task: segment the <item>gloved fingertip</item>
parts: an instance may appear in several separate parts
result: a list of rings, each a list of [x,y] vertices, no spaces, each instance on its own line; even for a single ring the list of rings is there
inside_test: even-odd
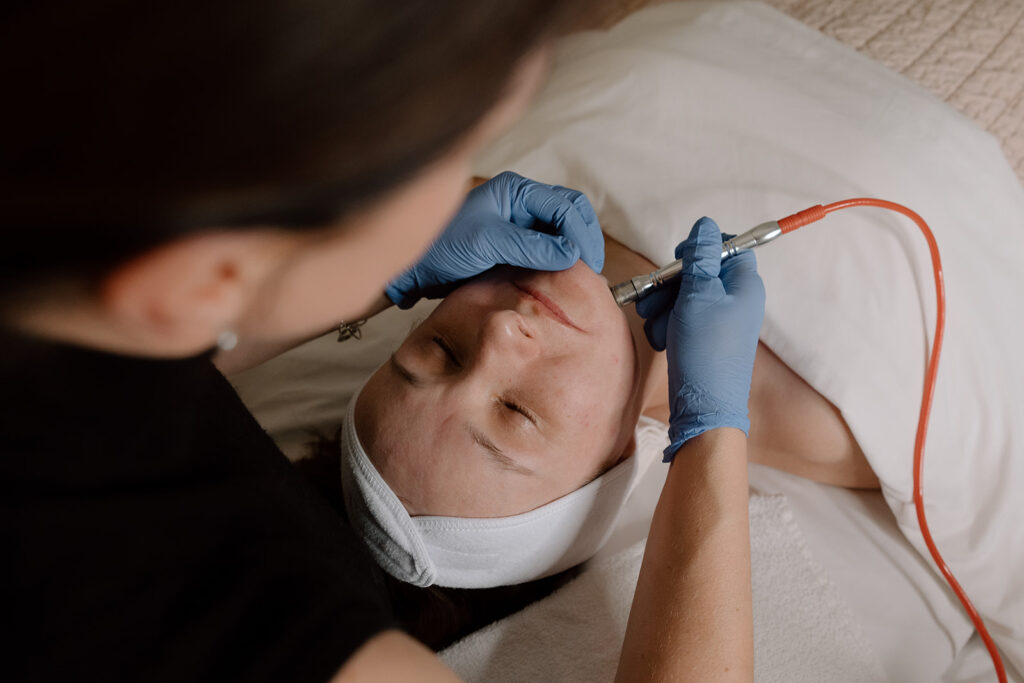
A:
[[[581,260],[596,273],[600,274],[602,272],[604,264],[604,256],[602,252],[597,258],[592,255],[588,256],[581,256],[580,259]]]
[[[552,235],[531,231],[522,233],[524,250],[522,259],[509,259],[509,265],[540,270],[556,271],[568,269],[581,258],[580,248],[570,239],[560,235]]]
[[[675,249],[675,255],[677,259],[682,258],[687,249],[702,245],[713,244],[717,240],[719,245],[723,239],[722,233],[719,230],[717,224],[714,220],[707,217],[703,217],[693,224],[687,238],[678,244]]]
[[[684,444],[683,442],[673,442],[663,450],[663,456],[662,463],[669,464],[673,462],[676,454]]]
[[[587,220],[583,213],[579,211],[576,203],[567,204],[565,211],[558,217],[554,226],[559,234],[571,240],[578,246],[581,259],[593,270],[599,273],[603,268],[605,259],[603,234],[591,210],[592,220]]]
[[[600,233],[598,231],[598,240],[580,240],[581,244],[579,250],[581,259],[596,273],[601,273],[605,263],[605,252],[603,239],[600,238]]]
[[[491,181],[508,182],[525,180],[525,178],[516,172],[510,170],[506,170],[499,173],[492,178]]]
[[[392,283],[385,286],[385,294],[388,299],[399,308],[404,310],[412,307],[420,298],[408,295],[397,287]]]
[[[678,286],[674,287],[670,284],[664,286],[649,293],[643,298],[636,303],[637,314],[646,319],[650,318],[667,310],[673,306],[678,292]]]
[[[651,316],[656,310],[654,303],[649,300],[653,297],[649,296],[639,300],[635,304],[635,309],[638,315],[646,320],[651,317]]]
[[[578,192],[577,195],[573,200],[574,205],[588,225],[590,225],[598,222],[596,213],[588,197],[583,192]]]
[[[676,258],[683,260],[683,275],[693,278],[718,278],[721,264],[721,257],[722,235],[715,221],[707,217],[701,217],[692,227],[688,238],[676,246]]]
[[[585,224],[582,230],[592,243],[589,249],[583,250],[588,263],[594,271],[600,273],[603,269],[605,260],[604,237],[597,215],[590,201],[582,192],[572,202]]]
[[[511,188],[522,181],[522,177],[512,171],[506,170],[495,175],[485,182],[479,185],[469,192],[470,195],[486,193],[496,197],[509,194],[512,192]]]
[[[722,234],[717,222],[709,217],[705,216],[697,220],[691,230],[690,236],[696,239],[697,242],[701,244],[717,242],[721,244],[722,238]]]
[[[545,236],[557,242],[560,252],[567,263],[566,268],[570,267],[577,261],[582,259],[583,250],[575,241],[568,237],[564,236]],[[603,264],[603,253],[602,255],[602,266]]]
[[[664,351],[666,347],[667,321],[668,316],[661,316],[647,319],[644,324],[644,332],[650,345],[657,351]]]

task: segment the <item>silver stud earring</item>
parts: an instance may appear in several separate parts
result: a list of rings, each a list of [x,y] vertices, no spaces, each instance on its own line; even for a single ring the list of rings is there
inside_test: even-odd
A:
[[[235,348],[238,342],[238,336],[233,330],[224,330],[217,336],[216,344],[219,349],[223,351],[229,351]]]

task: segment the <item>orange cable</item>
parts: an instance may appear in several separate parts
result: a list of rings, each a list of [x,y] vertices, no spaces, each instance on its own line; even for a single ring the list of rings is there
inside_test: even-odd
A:
[[[926,520],[923,495],[923,454],[945,324],[945,295],[943,275],[938,245],[930,228],[920,215],[905,206],[889,201],[871,198],[854,198],[822,206],[817,205],[781,219],[778,223],[784,234],[821,219],[834,211],[857,206],[872,206],[888,209],[902,214],[913,220],[921,230],[929,246],[934,273],[937,302],[937,313],[934,337],[926,374],[915,442],[913,469],[913,497],[919,525],[925,543],[938,568],[960,601],[983,640],[991,658],[1000,683],[1006,683],[1007,679],[1004,666],[997,648],[982,619],[941,555],[933,539]]]

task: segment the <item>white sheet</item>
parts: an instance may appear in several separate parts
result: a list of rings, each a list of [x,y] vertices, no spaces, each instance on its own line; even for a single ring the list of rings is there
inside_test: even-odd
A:
[[[975,659],[975,649],[985,650],[983,643],[968,641],[971,626],[955,597],[901,533],[880,491],[854,491],[821,484],[753,463],[748,468],[752,494],[784,495],[809,555],[836,587],[836,594],[860,625],[888,680],[910,683],[928,683],[941,679],[961,660],[969,660],[974,668],[969,671],[986,670]],[[621,519],[616,533],[595,560],[599,561],[621,551],[645,537],[667,470],[652,469],[638,486]],[[768,557],[752,557],[754,574]],[[945,680],[966,683],[972,679],[964,673],[964,677],[950,676]],[[809,673],[794,676],[792,680],[820,680]],[[609,639],[606,647],[619,647]]]
[[[510,168],[530,177],[586,191],[607,231],[657,261],[666,261],[695,218],[707,214],[732,233],[815,204],[855,196],[877,196],[910,205],[929,221],[942,249],[948,299],[948,326],[926,454],[925,485],[927,509],[935,540],[1012,662],[1024,665],[1024,530],[1020,492],[1024,487],[1024,368],[1018,349],[1024,330],[1018,297],[1024,289],[1024,193],[993,139],[918,86],[777,12],[756,3],[686,3],[648,8],[608,32],[575,36],[559,46],[553,75],[535,107],[517,127],[494,146],[477,168],[482,176]],[[927,344],[935,314],[931,267],[923,241],[907,220],[875,209],[842,212],[762,250],[757,256],[769,295],[762,340],[840,409],[875,469],[902,532],[925,554],[912,505],[911,461]]]
[[[912,683],[954,682],[975,683],[992,680],[992,669],[983,644],[976,638],[963,642],[969,624],[952,595],[902,535],[880,492],[854,491],[822,485],[763,466],[751,465],[752,510],[773,511],[765,496],[784,499],[790,519],[776,523],[772,515],[751,516],[755,620],[755,680],[817,681],[877,679],[879,666],[884,680]],[[642,543],[666,469],[650,471],[630,505],[619,533],[575,582],[537,606],[473,634],[441,654],[445,661],[468,680],[534,680],[536,670],[559,673],[544,680],[587,681],[609,680],[613,675],[639,562],[638,543]],[[825,674],[799,661],[799,653],[810,647],[798,621],[807,603],[794,610],[778,603],[780,597],[799,587],[809,574],[815,577],[807,598],[823,600],[816,614],[803,615],[812,624],[824,618],[831,627],[816,635],[815,650],[845,664]],[[543,638],[547,623],[559,629],[559,638]],[[778,609],[782,614],[769,630],[767,614]],[[837,638],[838,633],[849,633],[850,644]],[[804,546],[805,553],[793,553],[794,545]],[[1011,681],[1022,681],[1011,669]],[[781,552],[768,551],[778,543]]]
[[[755,647],[755,681],[786,683],[799,680],[862,683],[888,680],[878,659],[851,611],[823,569],[809,553],[784,496],[753,493],[750,499],[750,511]],[[613,555],[595,561],[586,572],[552,596],[457,643],[442,653],[442,659],[468,683],[483,682],[550,681],[592,683],[613,680],[644,547],[643,539]]]

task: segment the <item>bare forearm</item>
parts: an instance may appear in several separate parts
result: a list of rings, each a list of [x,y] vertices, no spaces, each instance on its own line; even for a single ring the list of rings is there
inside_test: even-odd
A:
[[[335,327],[332,327],[299,337],[267,341],[246,339],[243,337],[235,348],[229,351],[219,351],[214,358],[214,363],[223,374],[230,375],[256,366],[293,348],[325,334]],[[382,292],[380,296],[361,316],[356,316],[353,321],[371,317],[394,305]]]
[[[746,437],[738,430],[722,427],[692,439],[677,453],[656,508],[628,624],[617,676],[618,681],[744,681],[753,679],[753,639],[746,453]]]

